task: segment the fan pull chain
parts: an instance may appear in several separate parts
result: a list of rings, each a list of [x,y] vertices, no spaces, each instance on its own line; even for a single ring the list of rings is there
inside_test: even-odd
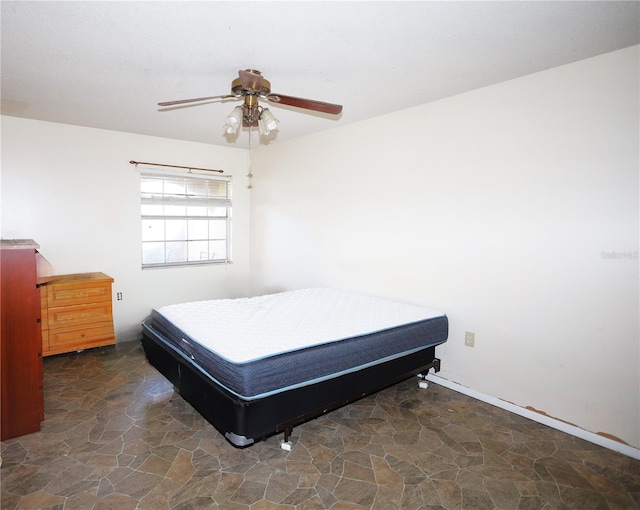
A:
[[[248,180],[248,184],[247,188],[252,190],[252,180],[253,176],[252,169],[252,143],[253,139],[252,134],[252,127],[254,126],[249,126],[249,173],[247,174]]]

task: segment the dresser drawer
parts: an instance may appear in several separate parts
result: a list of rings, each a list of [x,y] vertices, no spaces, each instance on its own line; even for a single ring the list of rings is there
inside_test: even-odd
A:
[[[101,322],[112,322],[112,304],[109,300],[108,302],[88,303],[62,307],[49,308],[47,312],[47,321],[48,329],[52,330],[65,327],[77,327],[88,324],[93,324]]]
[[[54,354],[113,344],[114,342],[114,335],[113,326],[108,323],[103,324],[93,324],[89,327],[83,328],[70,328],[50,329],[48,333],[48,354]]]
[[[76,282],[62,283],[55,283],[46,287],[47,293],[47,305],[49,308],[54,307],[59,307],[84,303],[101,302],[112,302],[111,280],[104,280],[102,281]]]

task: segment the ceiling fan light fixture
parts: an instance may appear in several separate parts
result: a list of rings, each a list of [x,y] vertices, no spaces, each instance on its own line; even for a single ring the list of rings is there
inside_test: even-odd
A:
[[[235,134],[238,130],[243,118],[243,108],[237,105],[227,117],[225,122],[224,129],[227,134]]]
[[[267,108],[263,108],[260,120],[263,121],[266,127],[269,132],[278,129],[278,125],[279,121]]]
[[[261,118],[260,117],[258,121],[259,131],[260,135],[265,136],[269,135],[270,131],[267,127],[265,121]]]

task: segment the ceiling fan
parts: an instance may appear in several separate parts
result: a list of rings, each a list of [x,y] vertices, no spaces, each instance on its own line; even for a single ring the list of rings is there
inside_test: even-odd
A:
[[[259,105],[259,98],[277,105],[285,105],[318,112],[334,115],[340,114],[342,110],[342,105],[307,99],[280,94],[271,93],[271,83],[263,77],[260,71],[249,69],[239,71],[239,77],[231,82],[231,94],[161,102],[157,106],[166,107],[215,100],[243,99],[243,105],[235,107],[225,121],[225,131],[229,134],[235,134],[242,123],[243,128],[258,126],[261,134],[267,135],[277,127],[278,121],[269,110]]]

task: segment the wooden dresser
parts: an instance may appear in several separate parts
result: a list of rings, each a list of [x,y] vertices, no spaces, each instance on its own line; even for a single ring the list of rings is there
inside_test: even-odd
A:
[[[38,246],[33,240],[0,240],[0,280],[1,296],[0,300],[1,320],[1,439],[4,440],[39,431],[41,422],[44,418],[43,365],[41,353],[40,312],[36,270],[36,257]]]
[[[112,278],[100,272],[53,276],[40,278],[38,282],[41,292],[42,326],[42,355],[47,356],[114,344],[115,340],[112,311]]]

